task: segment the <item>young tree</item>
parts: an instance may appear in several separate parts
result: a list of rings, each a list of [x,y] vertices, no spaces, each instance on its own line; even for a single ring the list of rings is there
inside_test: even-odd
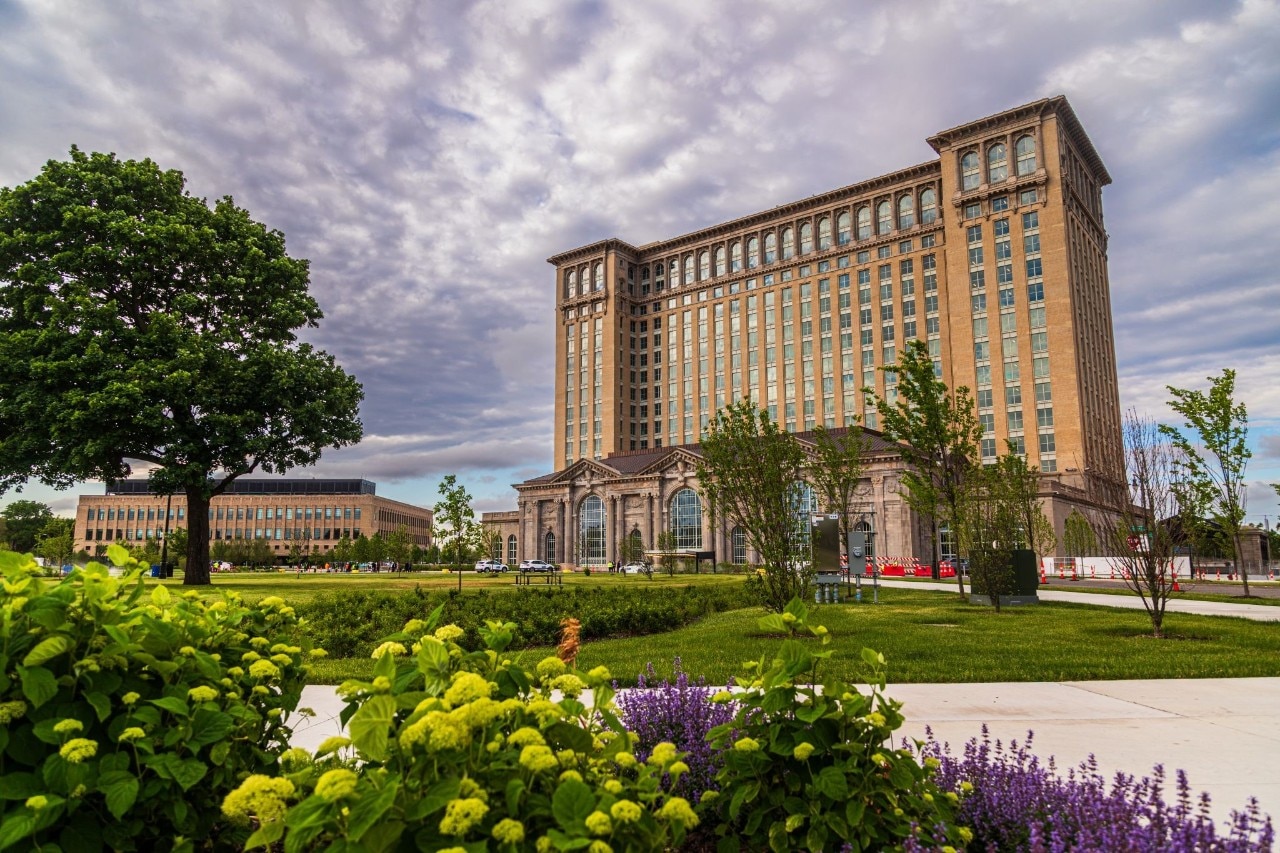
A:
[[[352,554],[350,559],[356,562],[363,563],[369,562],[373,559],[370,539],[362,533],[354,538],[352,545]]]
[[[1018,545],[1024,546],[1040,556],[1052,553],[1056,546],[1056,537],[1052,523],[1045,515],[1039,498],[1040,474],[1038,466],[1028,465],[1024,457],[1016,453],[1014,443],[1008,442],[1008,452],[999,457],[993,468],[996,476],[999,493],[1007,501],[1017,520]]]
[[[189,547],[189,538],[187,528],[183,527],[176,527],[170,529],[166,538],[168,543],[166,559],[176,564],[185,571],[185,555]],[[162,553],[167,549],[162,549]]]
[[[669,576],[673,577],[680,562],[677,547],[677,537],[673,531],[664,531],[658,535],[657,548],[661,556],[661,567]]]
[[[440,542],[442,558],[445,562],[460,563],[465,562],[477,545],[477,525],[471,503],[472,499],[464,487],[458,484],[456,476],[449,473],[440,484],[437,491],[443,498],[434,505],[434,518],[437,538]]]
[[[837,434],[820,425],[814,430],[814,453],[809,469],[809,480],[822,498],[826,511],[840,513],[839,526],[842,551],[846,550],[853,519],[850,507],[862,481],[864,470],[863,457],[871,442],[859,426],[852,426]]]
[[[1167,603],[1173,593],[1176,577],[1173,570],[1175,544],[1171,526],[1165,522],[1179,515],[1175,485],[1181,463],[1177,449],[1163,438],[1160,430],[1154,422],[1131,411],[1127,414],[1122,428],[1125,447],[1126,465],[1132,490],[1131,500],[1125,502],[1118,514],[1106,517],[1103,533],[1111,558],[1118,563],[1127,586],[1139,596],[1150,619],[1154,637],[1163,637],[1163,620]]]
[[[491,526],[481,524],[478,529],[478,542],[483,557],[502,560],[502,538],[499,530]]]
[[[261,225],[226,196],[211,206],[187,193],[181,172],[162,170],[151,160],[131,161],[71,149],[69,161],[49,161],[37,177],[16,188],[0,189],[0,491],[34,479],[61,488],[85,478],[115,479],[129,475],[132,460],[151,464],[150,483],[157,495],[185,491],[190,527],[185,584],[209,584],[209,503],[238,477],[260,470],[274,474],[316,462],[324,448],[355,443],[363,433],[357,414],[362,388],[324,353],[298,341],[296,330],[317,324],[323,315],[308,291],[308,264],[286,255],[284,236]]]
[[[957,517],[964,480],[979,462],[979,446],[982,430],[969,389],[963,385],[952,392],[938,379],[926,343],[912,339],[903,350],[897,365],[885,366],[881,370],[897,379],[897,400],[891,404],[868,387],[863,391],[874,403],[880,419],[881,433],[898,444],[908,469],[903,478],[907,491],[904,498],[910,507],[931,521],[931,561],[935,578],[938,573],[938,521],[950,523]],[[960,596],[964,595],[963,573],[956,571]]]
[[[624,537],[620,547],[619,559],[622,565],[641,562],[644,558],[644,548],[642,538],[638,535],[629,535]]]
[[[388,558],[396,563],[397,567],[409,561],[413,555],[415,547],[412,537],[406,524],[400,524],[386,539],[386,554]]]
[[[1093,555],[1098,552],[1098,544],[1097,537],[1091,524],[1079,511],[1073,509],[1064,522],[1063,541],[1063,546],[1067,556],[1072,558]]]
[[[339,562],[349,562],[357,558],[355,545],[348,534],[345,532],[334,546],[331,552],[331,560]]]
[[[702,460],[698,463],[697,472],[703,494],[733,524],[741,527],[764,564],[761,592],[763,606],[779,613],[794,596],[805,597],[814,570],[807,551],[809,520],[806,513],[803,524],[797,524],[794,493],[803,476],[807,455],[793,435],[784,431],[748,398],[719,410],[701,437]]]
[[[1001,598],[1014,592],[1013,551],[1022,543],[1024,518],[1018,486],[1010,484],[1003,468],[1017,466],[1010,459],[1023,460],[1011,453],[993,465],[976,467],[963,482],[953,524],[960,553],[967,557],[974,592],[988,597],[997,612],[1001,611]]]
[[[66,518],[52,518],[41,530],[38,541],[38,549],[40,556],[55,567],[59,567],[71,561],[74,550],[74,520]]]
[[[1182,470],[1181,477],[1189,489],[1198,493],[1208,504],[1211,517],[1218,525],[1234,562],[1240,565],[1240,531],[1246,511],[1247,483],[1245,476],[1251,453],[1247,446],[1248,418],[1245,404],[1234,402],[1235,370],[1225,369],[1221,376],[1209,377],[1209,393],[1166,386],[1173,398],[1168,405],[1185,419],[1184,428],[1194,433],[1190,438],[1174,426],[1160,425],[1160,432],[1169,438],[1180,453],[1177,463]],[[1244,596],[1249,597],[1248,573],[1241,565]]]
[[[1,513],[5,522],[6,538],[10,549],[19,553],[31,552],[36,546],[41,530],[55,517],[48,505],[32,500],[15,500],[5,507]],[[0,388],[0,397],[5,393]],[[4,440],[0,437],[0,446]]]

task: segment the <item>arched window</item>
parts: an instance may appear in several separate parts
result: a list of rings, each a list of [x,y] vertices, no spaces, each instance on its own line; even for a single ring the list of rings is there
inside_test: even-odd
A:
[[[684,260],[684,284],[692,284],[694,281],[694,259],[692,255],[687,255]]]
[[[948,524],[940,523],[938,527],[939,543],[939,558],[946,560],[954,560],[957,555],[956,538],[952,533]]]
[[[840,213],[837,218],[837,240],[838,244],[843,245],[851,242],[852,237],[851,226],[851,217],[848,211]]]
[[[490,555],[493,560],[501,562],[503,558],[503,543],[500,535],[494,537],[492,543],[492,552]]]
[[[814,489],[803,481],[798,481],[793,484],[789,500],[795,526],[793,540],[798,549],[797,559],[808,560],[811,525],[811,516],[818,512],[818,496]]]
[[[747,561],[747,538],[744,530],[740,527],[735,526],[731,532],[731,562],[736,565],[744,565]]]
[[[807,254],[813,250],[813,231],[811,223],[806,222],[799,225],[799,251],[801,255]]]
[[[594,268],[594,291],[600,291],[604,289],[604,268],[603,264],[597,263]]]
[[[567,273],[566,280],[566,294],[568,298],[574,298],[577,294],[577,272],[572,270]]]
[[[932,188],[923,190],[920,197],[921,224],[930,224],[936,221],[937,216],[936,193]]]
[[[769,264],[774,263],[777,259],[777,238],[775,232],[769,232],[765,235],[764,242],[764,263]]]
[[[781,237],[781,256],[784,261],[794,256],[794,234],[792,228],[788,227],[783,229]]]
[[[857,214],[857,234],[859,241],[871,238],[871,228],[870,211],[869,207],[863,206],[858,209]]]
[[[679,284],[679,261],[674,259],[669,262],[669,282],[671,287],[674,288]]]
[[[854,525],[853,530],[864,534],[865,546],[865,552],[869,565],[875,555],[875,532],[870,522],[864,519],[859,521]]]
[[[914,205],[912,196],[908,195],[903,195],[898,202],[898,226],[900,230],[908,229],[914,226]]]
[[[742,245],[740,241],[736,241],[731,244],[730,251],[730,268],[732,272],[739,272],[742,268]]]
[[[889,201],[882,201],[877,206],[877,235],[884,235],[889,233],[892,227],[892,210]]]
[[[988,167],[988,182],[992,184],[1003,182],[1008,178],[1007,150],[1004,144],[998,143],[989,148],[987,153]]]
[[[1036,155],[1036,145],[1032,136],[1028,135],[1019,138],[1016,143],[1016,168],[1018,176],[1033,174],[1037,168]]]
[[[629,559],[634,560],[643,560],[644,550],[642,536],[639,529],[633,529],[629,536],[629,550],[630,552]]]
[[[725,250],[723,246],[715,248],[715,276],[723,276],[726,272],[726,265]]]
[[[543,541],[543,550],[542,559],[546,562],[553,564],[557,563],[556,544],[556,538],[553,532],[548,531],[545,535]]]
[[[581,504],[579,514],[579,533],[580,551],[577,561],[579,565],[600,565],[604,563],[605,551],[606,512],[604,502],[599,496],[589,495]]]
[[[672,501],[671,514],[672,523],[671,528],[675,538],[675,547],[681,550],[702,550],[701,504],[695,490],[685,488],[676,493]]]
[[[753,236],[747,240],[747,268],[756,268],[759,264],[759,241],[757,237]]]
[[[699,256],[699,278],[703,280],[710,278],[710,253],[704,249]]]
[[[963,155],[961,162],[962,184],[962,191],[974,190],[980,185],[981,179],[978,154],[971,151]]]
[[[829,217],[823,216],[818,221],[818,250],[829,249],[832,245],[831,222]]]
[[[517,537],[514,535],[509,535],[507,542],[507,565],[512,566],[518,562],[517,541]]]

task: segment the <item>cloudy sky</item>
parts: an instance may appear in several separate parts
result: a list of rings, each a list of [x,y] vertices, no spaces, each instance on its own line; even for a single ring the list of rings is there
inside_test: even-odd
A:
[[[609,2],[125,2],[0,2],[0,186],[22,183],[74,145],[183,170],[193,195],[231,195],[257,219],[287,234],[290,254],[311,260],[312,287],[327,317],[309,336],[365,384],[364,442],[326,456],[314,473],[373,478],[383,495],[430,506],[442,476],[455,472],[483,510],[515,508],[511,483],[549,472],[552,452],[553,276],[546,257],[612,235],[636,244],[662,239],[928,160],[927,135],[1044,96],[1067,94],[1114,178],[1104,197],[1123,405],[1168,420],[1165,385],[1204,386],[1206,377],[1233,366],[1251,419],[1251,520],[1277,522],[1280,506],[1265,482],[1280,481],[1280,239],[1280,4],[1266,0],[1236,3],[1181,0],[939,0],[935,2],[678,0]],[[24,493],[69,514],[76,496],[30,487]]]

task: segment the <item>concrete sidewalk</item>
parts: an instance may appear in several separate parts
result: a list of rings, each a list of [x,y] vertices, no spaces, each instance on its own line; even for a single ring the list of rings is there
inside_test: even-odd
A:
[[[1028,730],[1034,731],[1033,752],[1043,760],[1054,757],[1060,773],[1094,754],[1102,774],[1109,779],[1117,770],[1142,778],[1157,764],[1165,766],[1168,782],[1166,801],[1173,801],[1176,769],[1186,770],[1194,796],[1207,791],[1212,799],[1212,814],[1221,823],[1233,809],[1242,809],[1250,796],[1257,798],[1263,811],[1280,820],[1280,678],[957,684],[890,684],[888,695],[902,702],[907,722],[899,735],[923,738],[927,727],[958,756],[969,739],[979,737],[985,723],[993,739],[1025,741]],[[313,708],[317,716],[299,721],[291,744],[313,750],[327,737],[341,733],[337,718],[343,704],[331,686],[308,686],[303,692],[301,706]]]
[[[1167,604],[1165,613],[1181,613],[1216,616],[1229,616],[1259,621],[1280,621],[1280,606],[1248,603],[1204,601],[1173,598]],[[1143,602],[1135,595],[1119,595],[1096,592],[1072,592],[1041,589],[1037,594],[1043,601],[1067,602],[1126,609],[1143,609]],[[879,583],[884,587],[956,592],[958,587],[954,581],[910,581],[880,578]],[[864,581],[864,600],[867,594],[867,586]],[[970,584],[966,581],[966,594],[970,589]]]

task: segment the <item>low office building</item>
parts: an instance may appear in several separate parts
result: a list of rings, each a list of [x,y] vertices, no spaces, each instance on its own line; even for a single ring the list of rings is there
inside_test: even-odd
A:
[[[209,508],[210,543],[232,539],[267,540],[277,560],[285,560],[299,544],[303,552],[322,560],[344,536],[353,540],[361,536],[388,535],[404,525],[417,546],[430,547],[432,532],[432,510],[377,496],[375,483],[361,479],[275,479],[251,478],[234,480],[225,492],[213,498]],[[180,492],[170,496],[152,493],[145,479],[108,482],[105,495],[80,495],[74,532],[77,549],[100,555],[112,541],[134,547],[151,539],[162,539],[169,530],[187,527],[186,497]]]

